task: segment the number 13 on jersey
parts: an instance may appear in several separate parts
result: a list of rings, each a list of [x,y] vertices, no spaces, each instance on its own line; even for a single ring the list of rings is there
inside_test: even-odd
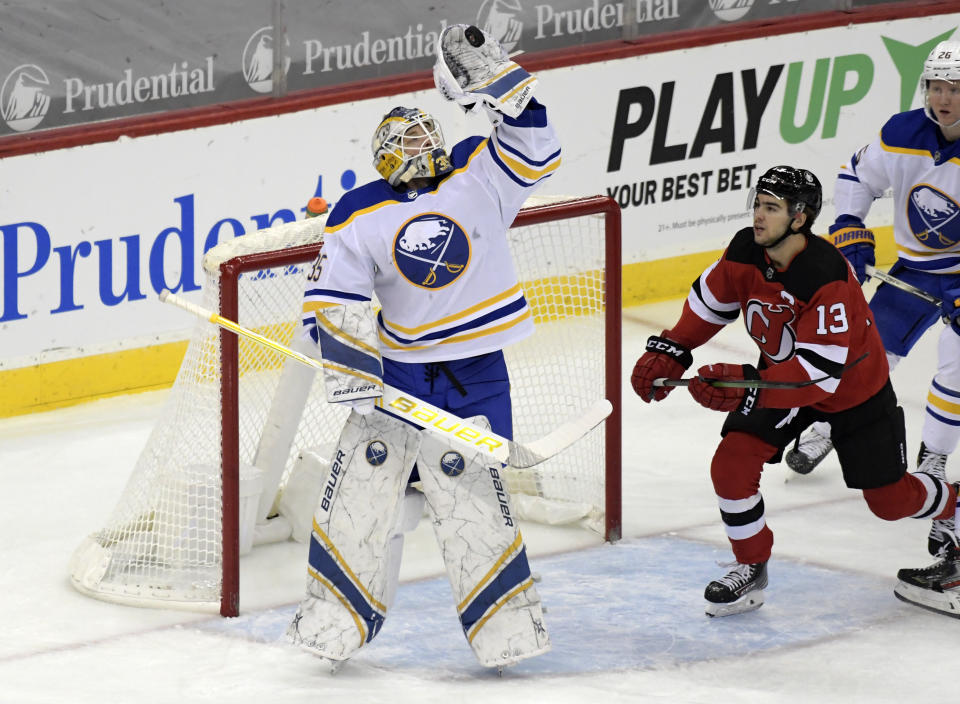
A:
[[[819,304],[816,308],[818,317],[817,335],[825,335],[829,333],[839,333],[846,332],[849,328],[844,304],[838,302],[828,306]]]

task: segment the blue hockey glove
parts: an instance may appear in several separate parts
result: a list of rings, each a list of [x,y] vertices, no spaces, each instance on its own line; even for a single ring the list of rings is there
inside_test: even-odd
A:
[[[859,283],[863,284],[868,278],[865,269],[867,265],[875,266],[875,237],[871,230],[861,227],[844,227],[831,233],[828,238],[848,260],[853,268]]]
[[[944,320],[955,323],[960,317],[960,287],[956,288],[943,290],[943,298],[941,304],[942,316]]]

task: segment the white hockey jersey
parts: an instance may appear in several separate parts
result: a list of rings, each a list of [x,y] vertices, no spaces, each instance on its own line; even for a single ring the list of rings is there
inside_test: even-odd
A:
[[[533,100],[517,119],[505,118],[488,138],[472,137],[458,143],[449,154],[454,168],[434,189],[397,191],[382,179],[351,190],[338,201],[326,223],[323,251],[305,290],[303,324],[308,335],[316,324],[315,311],[327,305],[371,300],[374,291],[381,306],[377,321],[381,355],[402,362],[429,362],[462,358],[494,351],[533,333],[532,316],[517,278],[505,233],[533,189],[560,165],[560,145],[542,105]]]
[[[894,115],[884,125],[878,138],[856,153],[842,169],[837,179],[834,199],[837,218],[830,232],[846,227],[861,227],[873,200],[881,196],[887,188],[893,188],[894,210],[894,233],[898,254],[907,267],[935,273],[959,273],[960,267],[960,142],[950,143],[943,138],[938,126],[925,115],[922,108]]]

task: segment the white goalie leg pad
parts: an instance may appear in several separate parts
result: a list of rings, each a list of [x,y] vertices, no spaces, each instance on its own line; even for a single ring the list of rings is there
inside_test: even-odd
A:
[[[354,411],[345,424],[315,513],[310,543],[306,594],[287,632],[288,641],[330,660],[345,660],[377,635],[386,615],[391,571],[390,543],[400,524],[407,480],[417,456],[421,434],[409,425],[378,412],[362,416]]]
[[[546,652],[550,647],[539,597],[532,578],[523,541],[511,511],[507,491],[500,475],[500,466],[489,467],[481,453],[465,454],[460,447],[452,447],[443,438],[424,432],[417,463],[428,508],[453,591],[464,633],[480,663],[488,667],[509,665]],[[489,428],[484,417],[470,419]]]

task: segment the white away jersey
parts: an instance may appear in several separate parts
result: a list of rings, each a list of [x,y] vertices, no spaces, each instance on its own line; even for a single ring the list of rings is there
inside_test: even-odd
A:
[[[908,267],[936,273],[960,273],[960,147],[960,142],[950,143],[944,140],[937,125],[927,117],[922,108],[894,115],[884,125],[878,138],[855,154],[841,171],[836,182],[835,201],[837,219],[831,231],[848,226],[861,227],[873,200],[892,187],[894,202],[894,234],[899,256]]]
[[[542,105],[533,100],[517,119],[505,118],[488,138],[472,137],[457,144],[450,153],[454,170],[434,188],[398,192],[382,179],[354,189],[341,197],[326,222],[324,247],[305,290],[303,323],[308,334],[316,324],[315,311],[327,305],[370,300],[374,292],[382,307],[377,318],[381,353],[385,357],[404,362],[428,362],[462,358],[498,350],[533,333],[532,316],[516,275],[505,233],[535,186],[560,165],[560,146]]]

